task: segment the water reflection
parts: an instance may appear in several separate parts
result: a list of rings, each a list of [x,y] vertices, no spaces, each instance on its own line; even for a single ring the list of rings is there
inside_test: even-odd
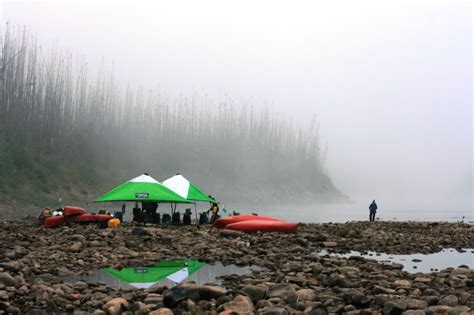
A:
[[[374,259],[380,262],[389,262],[402,264],[404,266],[403,270],[411,273],[424,272],[424,273],[438,271],[442,269],[453,267],[454,268],[461,265],[465,265],[472,269],[474,266],[474,249],[464,249],[460,252],[455,249],[449,248],[433,254],[421,254],[399,255],[380,253],[370,251],[362,253],[356,251],[352,251],[346,254],[332,254],[324,250],[316,254],[322,256],[329,255],[338,257],[365,256],[369,259]]]
[[[222,287],[223,285],[222,281],[219,277],[231,275],[243,275],[250,274],[254,271],[260,270],[260,268],[253,266],[242,266],[230,265],[224,266],[220,261],[213,264],[207,264],[195,271],[183,280],[183,282],[192,281],[201,284],[211,283]],[[64,278],[65,282],[70,283],[74,283],[78,281],[97,282],[105,283],[107,286],[119,289],[133,289],[163,286],[174,287],[177,283],[167,278],[151,283],[144,283],[140,284],[136,283],[130,284],[115,277],[110,274],[103,269],[100,269],[89,274],[73,275],[69,275]],[[148,267],[143,267],[141,268],[145,269]]]

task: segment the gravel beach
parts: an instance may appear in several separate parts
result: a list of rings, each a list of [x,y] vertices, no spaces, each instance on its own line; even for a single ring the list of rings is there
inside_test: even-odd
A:
[[[352,222],[341,224],[300,224],[298,234],[245,234],[234,231],[219,230],[206,226],[167,226],[141,227],[126,225],[113,229],[100,229],[95,225],[73,225],[50,229],[43,228],[31,219],[0,221],[0,314],[48,314],[52,313],[99,314],[286,314],[300,313],[321,314],[472,314],[474,309],[474,270],[453,261],[452,267],[429,273],[407,273],[400,264],[381,262],[361,256],[347,258],[317,254],[324,249],[330,253],[346,253],[350,251],[372,251],[394,254],[435,253],[445,248],[474,249],[474,229],[473,225],[438,222]],[[220,262],[226,265],[257,265],[260,269],[244,276],[230,275],[223,277],[224,288],[212,283],[205,284],[183,283],[171,288],[165,287],[131,290],[119,290],[98,282],[79,281],[67,284],[63,278],[73,275],[77,277],[105,267],[134,267],[150,265],[160,261],[179,258],[186,259],[195,258],[209,263]]]

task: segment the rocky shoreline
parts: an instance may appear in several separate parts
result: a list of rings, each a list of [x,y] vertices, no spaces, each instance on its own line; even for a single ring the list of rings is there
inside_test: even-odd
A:
[[[100,229],[94,225],[75,225],[46,230],[29,219],[14,221],[0,221],[0,314],[48,314],[52,313],[97,314],[286,314],[294,313],[332,314],[471,314],[474,309],[474,270],[466,266],[458,266],[453,262],[454,267],[431,273],[409,273],[402,271],[403,265],[383,263],[361,257],[346,258],[316,255],[323,249],[336,253],[345,253],[352,250],[385,252],[390,254],[435,253],[444,248],[474,248],[474,227],[470,225],[438,222],[362,222],[314,224],[301,224],[297,234],[244,234],[232,231],[221,231],[205,226],[164,226],[140,228],[138,234],[134,226],[126,225],[116,229]],[[101,283],[86,282],[64,283],[64,277],[73,274],[77,276],[101,268],[113,266],[133,267],[153,264],[159,260],[196,258],[210,263],[219,261],[226,265],[232,264],[260,266],[261,270],[242,276],[231,275],[223,277],[225,289],[212,284],[203,285],[184,283],[173,288],[161,287],[145,290],[118,290]]]

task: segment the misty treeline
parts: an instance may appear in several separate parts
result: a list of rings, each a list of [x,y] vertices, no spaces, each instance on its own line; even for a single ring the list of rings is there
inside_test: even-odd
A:
[[[7,26],[2,30],[0,65],[0,147],[4,150],[20,149],[22,153],[30,155],[35,164],[41,165],[53,162],[63,168],[83,169],[103,177],[101,189],[110,187],[143,172],[148,172],[160,181],[179,172],[219,198],[251,200],[276,200],[301,198],[334,199],[340,195],[325,173],[323,157],[320,147],[317,121],[313,121],[309,127],[301,127],[268,110],[255,110],[251,105],[237,104],[228,97],[215,101],[205,96],[170,98],[156,91],[134,90],[130,87],[121,90],[110,69],[90,69],[81,58],[57,48],[44,50],[27,29]],[[92,194],[96,196],[105,191],[97,191]]]

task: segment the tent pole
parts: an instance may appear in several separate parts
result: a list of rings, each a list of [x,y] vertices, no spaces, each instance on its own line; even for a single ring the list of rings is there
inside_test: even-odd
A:
[[[196,204],[198,203],[194,202],[195,213],[196,219],[196,224],[198,224],[199,223],[197,209],[197,205]]]

